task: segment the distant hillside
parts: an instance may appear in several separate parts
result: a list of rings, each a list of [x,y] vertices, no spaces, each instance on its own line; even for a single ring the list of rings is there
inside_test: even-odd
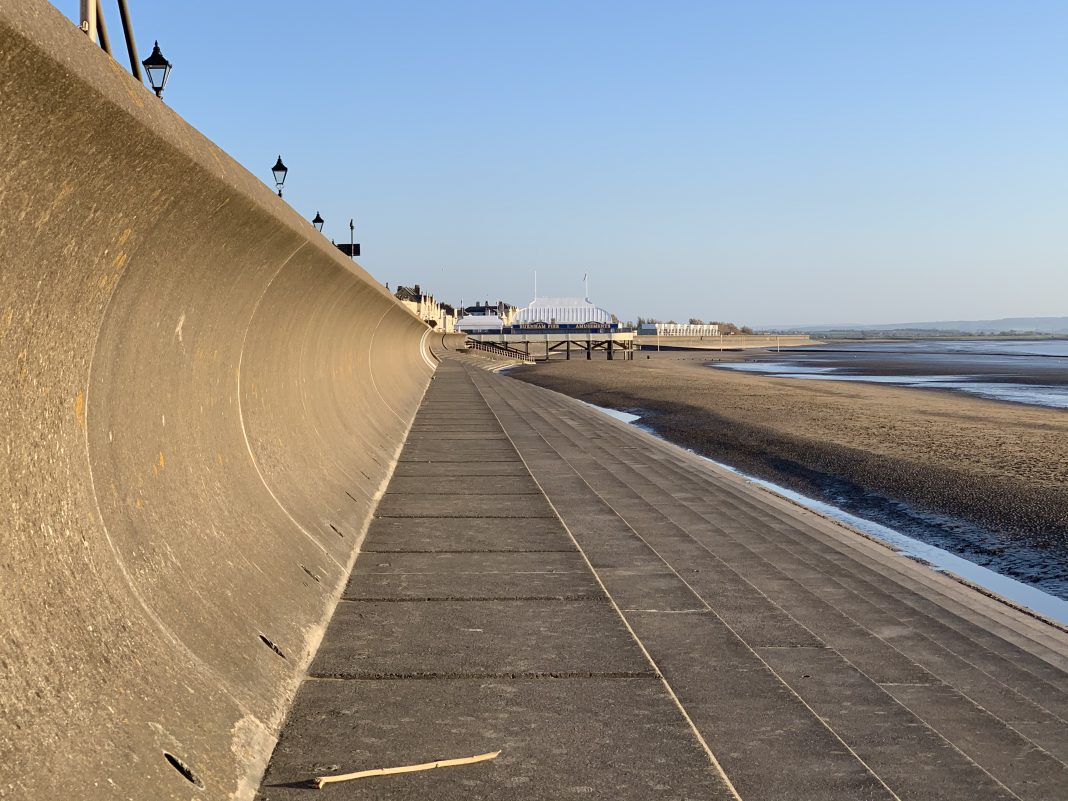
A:
[[[942,321],[886,324],[836,324],[770,327],[768,330],[811,332],[851,331],[864,332],[904,331],[915,332],[947,332],[971,334],[999,334],[1005,332],[1052,334],[1068,334],[1068,317],[1021,317],[990,320],[956,321]]]

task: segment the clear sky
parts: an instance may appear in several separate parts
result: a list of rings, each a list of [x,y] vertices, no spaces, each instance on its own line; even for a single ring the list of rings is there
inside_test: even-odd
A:
[[[541,295],[582,295],[582,274],[590,273],[590,298],[620,315],[716,319],[754,325],[848,322],[870,323],[1068,314],[1068,3],[1063,0],[766,0],[629,2],[625,0],[482,0],[262,2],[188,0],[170,3],[130,2],[142,59],[155,38],[174,65],[165,101],[266,183],[279,152],[290,169],[284,198],[308,218],[321,211],[326,235],[347,242],[349,217],[355,217],[366,269],[389,285],[418,283],[444,300],[530,302],[535,269]],[[121,34],[114,2],[103,2],[113,40]],[[76,17],[77,0],[65,0],[58,7]]]

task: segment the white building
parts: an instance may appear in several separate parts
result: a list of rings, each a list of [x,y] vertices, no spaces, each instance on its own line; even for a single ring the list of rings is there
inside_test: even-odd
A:
[[[488,300],[471,306],[466,306],[461,309],[461,317],[469,315],[495,315],[501,319],[506,326],[510,324],[513,316],[516,311],[516,307],[506,302],[499,300],[491,305]]]
[[[498,316],[494,314],[466,314],[455,323],[455,329],[461,332],[472,333],[500,332],[505,325],[504,321]]]
[[[570,324],[601,323],[608,325],[612,323],[612,316],[610,312],[595,305],[587,299],[571,298],[536,298],[527,306],[518,310],[511,321],[513,325],[520,326],[536,323],[552,325]]]
[[[638,334],[644,336],[667,336],[690,337],[719,336],[719,324],[703,324],[649,323],[639,326]]]

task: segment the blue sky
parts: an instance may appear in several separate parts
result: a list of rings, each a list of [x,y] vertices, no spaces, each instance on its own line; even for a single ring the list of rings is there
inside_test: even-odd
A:
[[[1068,313],[1068,2],[970,0],[658,2],[529,0],[406,2],[187,2],[131,2],[142,58],[156,38],[174,67],[164,100],[266,183],[279,152],[290,169],[285,199],[308,218],[321,211],[327,235],[346,242],[348,218],[355,217],[366,269],[389,285],[419,283],[442,299],[530,301],[535,269],[541,295],[581,295],[583,273],[590,273],[590,298],[620,315],[718,319],[753,325],[967,319]],[[120,31],[114,2],[103,3],[113,39]],[[78,3],[68,0],[61,9],[75,16]]]

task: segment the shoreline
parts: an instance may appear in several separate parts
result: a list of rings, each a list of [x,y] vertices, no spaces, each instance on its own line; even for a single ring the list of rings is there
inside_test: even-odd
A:
[[[870,519],[1033,585],[1059,597],[1068,597],[1068,416],[1054,410],[965,397],[953,392],[873,384],[812,382],[708,369],[707,359],[667,355],[626,363],[556,363],[513,369],[509,375],[597,405],[642,413],[642,422],[663,438],[736,469]]]
[[[930,341],[910,343],[899,347],[891,343],[848,347],[830,346],[797,349],[781,353],[765,352],[744,360],[724,361],[714,366],[742,371],[772,374],[782,378],[801,378],[819,381],[857,381],[869,383],[885,383],[917,388],[944,389],[984,398],[1068,410],[1068,341],[1058,340],[1031,345],[1018,339],[997,350],[956,340],[944,346]]]
[[[1068,633],[1068,600],[1049,594],[1032,584],[1023,583],[919,539],[908,536],[874,521],[859,517],[847,511],[752,475],[746,474],[727,464],[694,453],[703,460],[818,515],[848,528],[851,532],[884,546],[896,553],[925,565],[977,591]],[[623,423],[630,424],[665,442],[652,428],[643,425],[640,415],[580,402]]]

